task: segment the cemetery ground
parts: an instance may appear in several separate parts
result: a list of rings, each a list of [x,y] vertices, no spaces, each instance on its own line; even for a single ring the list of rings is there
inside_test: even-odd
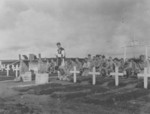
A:
[[[6,82],[0,81],[0,114],[150,114],[150,83],[147,90],[143,88],[143,79],[132,78],[128,78],[120,77],[119,80],[119,85],[117,88],[115,85],[115,81],[113,77],[97,77],[96,81],[96,85],[92,85],[92,80],[91,76],[87,77],[81,77],[83,78],[78,77],[77,83],[75,84],[71,82],[63,81],[56,80],[55,78],[51,78],[49,83],[44,85],[30,86],[27,85],[34,84],[34,82],[18,82],[10,81]]]

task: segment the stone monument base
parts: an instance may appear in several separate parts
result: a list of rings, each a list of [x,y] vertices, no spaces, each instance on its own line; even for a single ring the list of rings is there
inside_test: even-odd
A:
[[[47,73],[39,74],[40,73],[36,74],[35,83],[38,84],[45,84],[49,82],[49,77]]]

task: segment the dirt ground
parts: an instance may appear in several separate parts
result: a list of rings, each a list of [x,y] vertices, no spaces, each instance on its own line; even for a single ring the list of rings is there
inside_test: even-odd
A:
[[[143,81],[135,78],[130,78],[128,79],[124,78],[120,78],[120,82],[119,87],[115,87],[114,78],[103,78],[101,77],[97,78],[97,83],[95,86],[91,85],[91,80],[89,77],[86,79],[79,79],[78,83],[76,84],[69,82],[55,80],[51,80],[49,84],[34,86],[34,82],[25,83],[21,82],[7,81],[3,82],[2,80],[0,83],[0,114],[150,114],[150,90],[143,89]]]

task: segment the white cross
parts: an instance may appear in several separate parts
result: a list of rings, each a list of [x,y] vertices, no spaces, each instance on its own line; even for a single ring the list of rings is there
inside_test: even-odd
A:
[[[69,72],[72,73],[73,73],[74,77],[74,83],[78,82],[77,81],[77,79],[76,74],[81,72],[77,71],[76,66],[74,66],[74,70]]]
[[[110,75],[115,76],[115,85],[118,86],[119,84],[119,76],[123,76],[124,74],[123,73],[119,73],[118,67],[116,65],[115,70],[115,72],[114,73],[110,73]]]
[[[96,83],[96,75],[100,75],[100,73],[98,71],[97,73],[95,67],[93,67],[93,72],[89,72],[89,75],[90,73],[93,77],[93,82],[92,82],[94,86]]]
[[[13,64],[12,67],[13,71],[15,71],[15,68]]]
[[[16,79],[18,76],[18,71],[20,70],[18,65],[17,64],[14,70],[16,71],[15,75],[16,73]]]
[[[5,68],[5,65],[2,65],[1,68],[3,72]]]
[[[4,65],[0,64],[0,70],[3,71],[3,66]]]
[[[144,88],[147,89],[148,87],[148,77],[150,77],[150,74],[148,74],[148,69],[146,68],[144,68],[144,74],[138,74],[138,79],[140,77],[144,77]]]
[[[9,76],[10,65],[7,65],[6,72],[7,70],[7,76]]]

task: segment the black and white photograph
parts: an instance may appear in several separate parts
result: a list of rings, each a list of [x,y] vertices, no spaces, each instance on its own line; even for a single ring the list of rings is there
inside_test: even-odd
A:
[[[150,29],[150,0],[0,0],[0,114],[150,114]]]

